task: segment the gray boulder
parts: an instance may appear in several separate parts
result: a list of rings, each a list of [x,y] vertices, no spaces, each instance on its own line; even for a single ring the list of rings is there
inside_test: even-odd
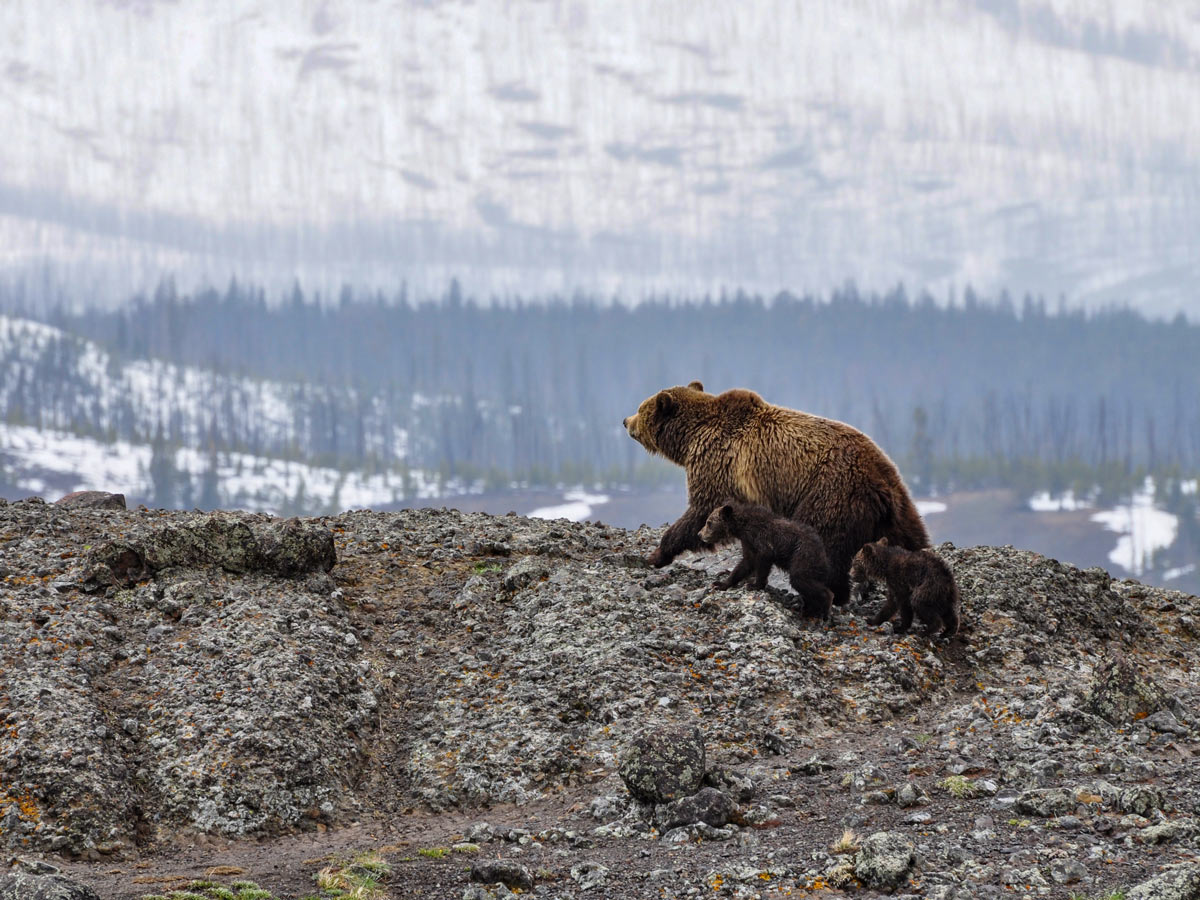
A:
[[[1126,900],[1200,900],[1200,864],[1192,863],[1185,863],[1170,868],[1156,876],[1131,888],[1126,895]]]
[[[701,822],[713,827],[720,827],[726,824],[737,810],[737,806],[731,797],[723,792],[711,787],[706,787],[692,795],[683,797],[660,808],[662,815],[655,815],[664,831],[678,826],[695,824]]]
[[[489,860],[475,863],[471,868],[469,877],[471,881],[483,884],[491,884],[500,883],[509,888],[515,888],[525,891],[533,890],[534,882],[534,877],[526,866],[509,860]]]
[[[628,790],[636,799],[650,803],[665,803],[695,794],[701,787],[706,765],[704,738],[699,728],[692,726],[659,729],[639,736],[626,748],[619,765],[619,773]]]
[[[915,845],[903,834],[892,832],[877,832],[866,838],[855,856],[854,873],[866,886],[880,890],[891,891],[901,886],[916,863]]]
[[[100,543],[89,552],[87,580],[100,584],[128,585],[168,568],[195,568],[216,567],[235,574],[253,573],[287,577],[317,571],[330,571],[337,560],[332,534],[327,528],[297,519],[281,520],[224,513],[215,513],[180,524],[151,527],[122,538]]]
[[[1098,669],[1084,704],[1085,711],[1090,712],[1117,726],[1126,725],[1169,707],[1171,699],[1167,693],[1123,658],[1119,657],[1110,661]]]
[[[123,494],[91,490],[71,492],[55,502],[55,506],[74,508],[109,509],[127,510],[126,500]]]
[[[39,875],[24,873],[11,873],[0,877],[0,900],[100,900],[99,896],[94,890],[87,886],[60,875]]]

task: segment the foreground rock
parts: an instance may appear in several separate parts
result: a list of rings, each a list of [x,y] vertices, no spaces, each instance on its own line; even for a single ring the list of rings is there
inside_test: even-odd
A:
[[[485,860],[521,866],[548,897],[786,896],[833,887],[953,900],[1073,891],[1087,897],[1133,888],[1196,853],[1200,808],[1194,716],[1200,691],[1194,623],[1200,601],[1007,548],[941,548],[963,591],[964,634],[945,643],[868,627],[869,603],[836,610],[830,623],[797,618],[780,589],[713,591],[713,571],[729,568],[728,554],[691,556],[660,572],[641,564],[660,532],[433,511],[362,513],[288,522],[257,516],[80,509],[22,501],[0,507],[0,845],[101,859],[86,871],[106,899],[142,896],[111,860],[205,837],[360,833],[389,848],[405,897],[504,896],[506,880],[469,882],[471,864]],[[304,844],[277,894],[311,894],[314,863],[330,851]],[[289,853],[283,837],[271,846],[267,874]],[[653,753],[652,734],[676,736]]]

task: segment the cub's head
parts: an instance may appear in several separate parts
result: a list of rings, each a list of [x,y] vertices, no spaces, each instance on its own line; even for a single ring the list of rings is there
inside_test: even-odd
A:
[[[694,381],[685,387],[678,386],[662,390],[642,402],[635,414],[623,420],[623,424],[629,435],[643,446],[648,452],[659,454],[677,463],[681,463],[686,436],[678,426],[683,415],[702,398],[712,398],[704,392],[702,382]]]
[[[728,501],[712,511],[709,515],[699,534],[700,539],[708,545],[717,545],[728,542],[734,539],[733,531],[734,523],[733,509]]]
[[[884,554],[883,549],[888,546],[888,537],[882,537],[876,542],[864,544],[852,559],[850,573],[851,580],[855,582],[863,582],[870,578],[879,576],[882,572]]]

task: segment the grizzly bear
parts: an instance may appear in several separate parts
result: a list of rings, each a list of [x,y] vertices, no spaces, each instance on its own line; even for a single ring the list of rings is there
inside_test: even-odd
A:
[[[732,571],[714,583],[721,590],[733,588],[753,572],[755,589],[765,589],[771,568],[775,564],[788,573],[790,582],[802,601],[804,613],[825,618],[830,614],[834,594],[825,584],[829,576],[829,562],[823,545],[814,528],[799,521],[776,515],[765,507],[730,500],[711,512],[699,534],[701,541],[715,546],[735,539],[741,542],[742,558]]]
[[[882,579],[887,583],[888,597],[879,613],[870,620],[870,625],[877,626],[888,620],[899,610],[900,619],[894,630],[898,634],[906,632],[910,627],[915,613],[927,627],[930,635],[941,625],[941,637],[946,638],[955,634],[959,629],[961,600],[958,588],[949,566],[931,550],[912,551],[890,545],[885,537],[862,546],[853,559],[850,574],[857,590],[869,579]]]
[[[667,565],[682,551],[707,548],[698,533],[711,512],[729,496],[741,502],[758,503],[789,519],[803,509],[803,518],[818,532],[830,560],[830,585],[837,605],[848,603],[850,561],[861,545],[885,536],[895,545],[914,550],[929,546],[928,534],[893,462],[866,435],[844,423],[769,404],[754,392],[735,388],[717,396],[706,392],[696,380],[687,386],[663,389],[643,402],[634,415],[623,420],[626,431],[646,449],[686,468],[689,508],[666,531],[647,561],[656,568]]]

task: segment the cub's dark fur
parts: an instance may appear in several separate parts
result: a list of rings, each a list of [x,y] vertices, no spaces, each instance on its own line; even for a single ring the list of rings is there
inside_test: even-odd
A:
[[[714,545],[736,539],[741,541],[743,557],[734,570],[714,584],[721,589],[727,589],[737,585],[753,572],[755,589],[765,588],[772,565],[777,565],[788,573],[791,585],[801,597],[806,614],[825,617],[829,615],[834,595],[827,585],[829,577],[829,561],[821,539],[813,528],[801,522],[774,514],[764,506],[728,501],[710,513],[698,536],[703,542]]]
[[[898,634],[908,630],[915,614],[927,627],[931,635],[941,626],[941,637],[953,636],[959,628],[961,603],[959,591],[949,566],[930,550],[910,551],[890,544],[885,536],[876,542],[864,544],[852,561],[850,576],[856,586],[861,586],[869,579],[883,579],[887,584],[888,596],[883,607],[870,623],[876,626],[888,620],[899,610],[901,617],[894,630]]]

